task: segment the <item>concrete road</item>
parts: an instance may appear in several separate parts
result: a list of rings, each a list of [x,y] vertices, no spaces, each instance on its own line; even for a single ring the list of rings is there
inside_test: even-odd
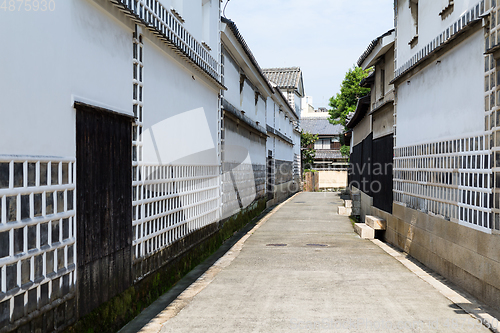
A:
[[[342,203],[337,193],[301,193],[280,208],[245,241],[240,251],[236,251],[221,270],[211,278],[211,282],[199,289],[169,316],[165,317],[158,328],[163,332],[387,332],[490,332],[470,316],[372,242],[360,239],[354,232],[349,218],[336,215],[336,207]]]

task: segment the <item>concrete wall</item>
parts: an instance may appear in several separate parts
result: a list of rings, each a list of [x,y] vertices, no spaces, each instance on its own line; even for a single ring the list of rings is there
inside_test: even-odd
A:
[[[347,171],[319,171],[319,188],[322,189],[343,188],[347,187],[348,176]]]
[[[498,235],[484,233],[467,227],[396,204],[393,205],[393,215],[386,213],[372,207],[372,214],[387,219],[387,229],[385,233],[384,240],[398,247],[428,267],[434,270],[482,301],[494,307],[500,307],[500,261],[500,242],[498,242]]]

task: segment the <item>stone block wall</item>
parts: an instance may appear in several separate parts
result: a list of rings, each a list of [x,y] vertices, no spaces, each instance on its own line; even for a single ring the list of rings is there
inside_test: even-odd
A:
[[[371,214],[387,219],[387,230],[384,236],[385,241],[402,249],[411,256],[470,293],[481,301],[494,307],[500,307],[500,244],[500,234],[490,234],[453,222],[444,219],[438,216],[434,216],[397,204],[393,204],[393,215],[373,207]]]

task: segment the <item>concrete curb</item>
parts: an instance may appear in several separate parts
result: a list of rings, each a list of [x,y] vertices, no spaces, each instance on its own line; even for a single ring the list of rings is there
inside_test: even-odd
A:
[[[445,281],[447,280],[439,275],[439,279],[431,275],[420,267],[405,253],[394,248],[379,240],[376,239],[371,241],[402,264],[412,272],[439,291],[444,296],[467,313],[473,318],[477,320],[477,324],[482,325],[496,333],[500,333],[499,326],[498,313],[496,317],[490,314],[486,308],[469,295],[464,295],[452,289],[439,280]],[[438,275],[436,272],[434,275]]]
[[[192,284],[190,285],[162,311],[138,331],[141,333],[158,333],[166,322],[177,315],[183,308],[189,304],[196,295],[204,289],[214,280],[218,273],[231,264],[231,263],[240,253],[246,240],[261,226],[284,205],[296,197],[300,193],[297,193],[273,209],[256,223],[256,225],[249,231],[221,257]],[[126,332],[123,328],[120,332]]]

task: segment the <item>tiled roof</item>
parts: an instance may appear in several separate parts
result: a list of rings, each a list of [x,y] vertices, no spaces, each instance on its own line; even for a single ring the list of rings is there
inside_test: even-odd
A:
[[[316,150],[315,156],[315,160],[322,160],[335,159],[339,159],[344,158],[339,150]]]
[[[373,40],[368,47],[366,51],[362,54],[357,63],[360,68],[362,65],[362,64],[375,48],[379,41],[381,39],[386,36],[391,35],[395,30],[396,29],[392,29],[387,32]]]
[[[301,74],[301,69],[298,67],[291,67],[289,68],[273,68],[263,69],[264,74],[266,75],[269,80],[275,84],[280,88],[290,88],[299,89]]]
[[[301,126],[304,132],[308,132],[312,134],[323,135],[338,135],[343,133],[343,129],[341,125],[332,125],[327,119],[309,118],[301,118]]]

